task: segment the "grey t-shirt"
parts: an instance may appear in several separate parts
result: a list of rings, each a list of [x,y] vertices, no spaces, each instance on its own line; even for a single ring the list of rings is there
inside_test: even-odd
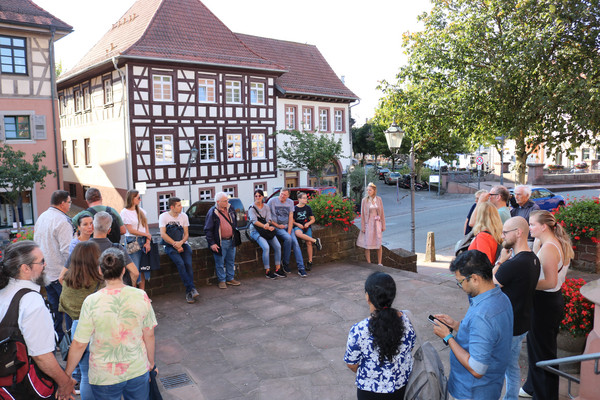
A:
[[[248,218],[250,223],[252,224],[258,220],[256,210],[255,212],[254,206],[257,209],[259,214],[268,221],[272,220],[272,216],[270,211],[270,207],[264,205],[262,209],[261,209],[257,207],[253,204],[254,205],[250,207],[248,211]]]
[[[289,222],[289,216],[294,210],[294,202],[288,198],[285,203],[282,203],[278,197],[269,200],[268,205],[270,208],[273,220],[277,223],[283,225],[287,226]]]

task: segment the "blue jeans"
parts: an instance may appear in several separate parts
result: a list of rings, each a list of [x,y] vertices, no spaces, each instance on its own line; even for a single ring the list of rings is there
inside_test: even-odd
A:
[[[511,346],[510,359],[505,373],[506,391],[503,400],[517,400],[518,398],[519,390],[521,386],[521,379],[519,363],[519,358],[522,346],[522,342],[527,334],[527,332],[517,336],[513,336]]]
[[[147,372],[140,376],[117,384],[109,385],[91,385],[95,397],[104,400],[121,400],[121,396],[123,396],[124,400],[148,400],[149,396],[149,372]]]
[[[272,239],[268,240],[264,238],[254,229],[250,229],[249,232],[250,237],[261,247],[262,251],[262,258],[263,264],[265,269],[270,269],[269,249],[273,247],[274,253],[274,259],[275,265],[280,265],[281,261],[281,247],[277,237],[273,237]]]
[[[136,266],[140,274],[137,283],[139,284],[141,281],[142,271],[140,271],[140,263],[144,250],[143,248],[146,242],[146,237],[142,237],[126,236],[126,243],[130,243],[137,239],[139,245],[142,248],[138,251],[129,255],[132,261]],[[143,273],[146,281],[150,279],[150,271],[144,271]]]
[[[217,277],[219,282],[230,281],[234,279],[234,275],[235,269],[234,264],[236,249],[233,243],[233,238],[228,240],[221,240],[221,255],[217,254],[213,252],[213,256],[215,261],[215,268]]]
[[[50,304],[50,309],[54,316],[54,327],[55,331],[58,336],[58,344],[63,339],[64,333],[62,325],[64,315],[67,330],[71,329],[72,319],[66,314],[58,311],[59,300],[62,290],[62,286],[57,279],[45,287],[47,294],[48,303]]]
[[[185,287],[187,293],[191,292],[195,288],[193,280],[192,255],[192,251],[190,246],[187,243],[182,245],[184,252],[180,253],[171,246],[167,245],[164,246],[165,252],[175,264],[178,270],[180,276]]]
[[[89,383],[89,344],[86,348],[78,365],[80,372],[81,379],[80,380],[80,390],[81,400],[95,400],[95,398]],[[73,340],[78,323],[78,320],[74,320],[72,325],[71,336]]]
[[[275,230],[277,238],[283,240],[283,246],[282,263],[287,266],[289,266],[292,246],[293,248],[297,266],[299,271],[303,271],[305,270],[303,261],[302,252],[295,234],[292,235],[288,234],[287,229],[276,228]]]

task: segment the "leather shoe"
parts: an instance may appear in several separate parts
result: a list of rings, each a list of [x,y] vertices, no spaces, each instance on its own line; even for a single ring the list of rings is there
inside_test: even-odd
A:
[[[238,286],[242,285],[241,284],[240,282],[234,279],[231,280],[226,282],[227,285]]]
[[[224,282],[219,282],[218,287],[221,289],[226,289],[227,287],[226,283]]]

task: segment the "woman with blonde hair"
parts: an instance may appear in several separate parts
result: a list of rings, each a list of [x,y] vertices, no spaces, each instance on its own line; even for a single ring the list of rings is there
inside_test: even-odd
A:
[[[141,272],[142,261],[148,262],[144,255],[148,253],[151,247],[152,237],[149,231],[146,213],[139,205],[142,201],[138,190],[128,190],[126,197],[126,204],[125,209],[121,210],[120,215],[127,230],[125,236],[129,256],[140,272],[139,279],[139,288],[145,290],[145,280],[150,280],[150,271]],[[130,247],[135,246],[133,242],[137,242],[138,250],[131,252]],[[133,286],[137,285],[133,282]]]
[[[502,233],[503,225],[496,207],[489,202],[482,202],[477,205],[476,210],[476,217],[475,224],[472,232],[476,235],[467,250],[478,250],[486,254],[492,265],[494,265],[500,244],[502,243]]]
[[[382,199],[377,194],[377,188],[375,184],[371,182],[367,188],[367,196],[361,201],[361,229],[357,241],[357,246],[361,247],[365,249],[365,255],[367,263],[371,263],[370,250],[377,249],[378,264],[382,266],[382,233],[386,230],[385,221]]]
[[[531,236],[535,239],[533,249],[540,261],[542,267],[534,296],[530,330],[527,335],[527,344],[529,368],[527,380],[520,392],[521,396],[549,400],[558,399],[559,381],[558,376],[548,372],[536,366],[536,362],[557,358],[557,343],[556,339],[564,312],[564,300],[561,291],[561,287],[565,280],[567,271],[574,254],[570,237],[556,220],[553,214],[544,210],[536,210],[531,213],[529,221]]]

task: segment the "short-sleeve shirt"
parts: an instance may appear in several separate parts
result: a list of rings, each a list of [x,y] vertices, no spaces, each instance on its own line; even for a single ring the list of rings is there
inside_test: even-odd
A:
[[[122,246],[118,244],[114,244],[107,238],[93,238],[93,237],[88,240],[97,244],[99,248],[101,253],[107,249],[112,247],[120,249],[124,253],[125,257],[125,266],[133,262],[129,255]],[[65,268],[69,269],[71,258],[70,254],[64,266]]]
[[[477,373],[484,376],[479,379],[475,378],[458,360],[452,351],[450,354],[450,362],[451,368],[448,383],[449,393],[456,399],[496,399],[500,398],[503,386],[505,370],[508,364],[508,356],[512,342],[513,322],[513,316],[511,303],[507,296],[497,286],[492,289],[473,297],[469,298],[470,306],[464,318],[461,322],[455,340],[463,349],[469,353],[469,366]]]
[[[541,268],[539,259],[532,251],[522,251],[500,265],[495,275],[496,279],[502,286],[501,291],[507,295],[511,302],[513,310],[514,321],[513,332],[513,336],[518,336],[528,331],[530,326],[530,316],[533,305],[533,298],[540,273]]]
[[[511,218],[510,210],[509,208],[505,206],[498,209],[498,212],[500,217],[503,224],[509,219]]]
[[[143,233],[147,233],[146,229],[144,225],[138,223],[138,218],[137,214],[135,210],[129,210],[125,208],[119,213],[122,219],[124,225],[131,225],[137,230]],[[125,236],[135,236],[127,230]],[[141,212],[146,216],[146,211],[140,208]]]
[[[74,337],[78,342],[90,344],[89,370],[89,380],[92,385],[112,385],[138,377],[146,373],[151,367],[148,360],[146,347],[143,341],[143,330],[151,329],[157,325],[156,318],[148,297],[144,291],[133,287],[126,286],[119,289],[102,289],[86,298],[82,306],[79,322]]]
[[[186,213],[181,213],[175,218],[170,215],[169,212],[165,212],[159,215],[159,228],[165,227],[168,225],[173,224],[184,227],[189,226],[189,219]]]
[[[306,205],[303,207],[295,206],[294,213],[293,217],[295,222],[300,224],[304,224],[310,221],[310,217],[314,216],[313,212],[310,206]]]
[[[267,203],[271,210],[272,217],[276,223],[287,226],[289,223],[289,216],[294,210],[294,202],[288,198],[283,204],[277,196],[277,198],[273,198]]]
[[[386,360],[382,366],[379,362],[379,350],[373,346],[373,338],[369,332],[369,317],[352,326],[349,333],[344,361],[348,364],[358,364],[356,379],[355,383],[359,389],[379,393],[392,393],[405,386],[412,370],[413,362],[411,351],[414,346],[416,336],[413,328],[407,317],[403,313],[402,318],[405,327],[399,351],[393,358],[392,363]]]

